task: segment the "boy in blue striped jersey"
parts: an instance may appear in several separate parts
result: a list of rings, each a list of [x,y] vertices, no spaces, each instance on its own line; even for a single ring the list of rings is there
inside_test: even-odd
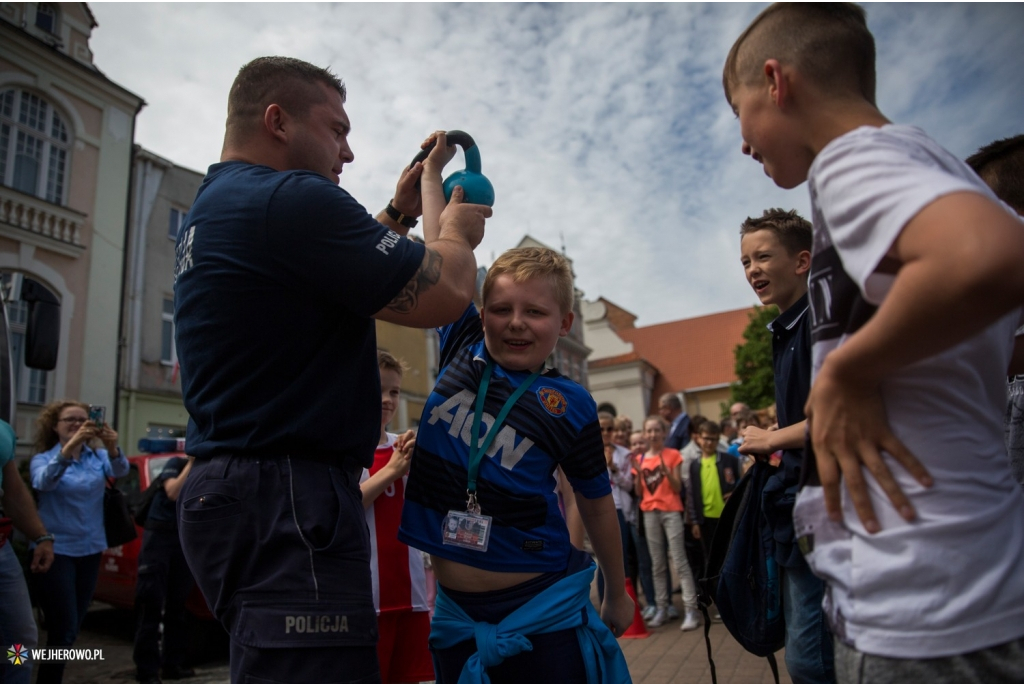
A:
[[[399,540],[430,553],[439,588],[431,639],[438,682],[455,682],[463,671],[477,683],[484,670],[493,682],[531,682],[542,676],[548,682],[628,681],[624,660],[612,634],[619,635],[632,623],[633,605],[624,590],[623,560],[617,518],[611,494],[595,403],[585,389],[544,364],[560,338],[568,333],[573,321],[573,286],[570,266],[565,258],[550,249],[522,248],[506,252],[491,266],[483,286],[483,311],[472,305],[458,322],[441,329],[441,373],[425,407],[409,479]],[[567,477],[608,586],[599,616],[588,600],[594,565],[587,555],[572,547],[555,491],[556,467]]]

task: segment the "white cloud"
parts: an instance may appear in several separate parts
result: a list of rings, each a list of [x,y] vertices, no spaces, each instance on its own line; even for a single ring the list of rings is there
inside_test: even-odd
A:
[[[748,305],[755,302],[738,264],[738,224],[772,205],[807,211],[806,189],[782,192],[739,149],[738,125],[721,95],[721,67],[730,44],[763,5],[635,4],[467,4],[95,4],[90,5],[99,23],[91,41],[97,66],[115,81],[143,96],[149,104],[138,119],[137,142],[183,165],[202,170],[219,158],[228,87],[241,64],[261,54],[285,54],[332,67],[347,82],[355,161],[343,174],[342,185],[374,212],[389,199],[400,169],[411,160],[424,136],[435,128],[460,128],[473,134],[480,147],[484,170],[497,190],[495,212],[477,256],[483,264],[528,233],[557,248],[564,241],[588,298],[603,296],[638,314],[643,325]],[[868,5],[869,22],[878,39],[879,105],[893,120],[920,125],[958,154],[966,155],[992,139],[1019,133],[1024,101],[1024,59],[1018,41],[1024,13],[1020,5]]]

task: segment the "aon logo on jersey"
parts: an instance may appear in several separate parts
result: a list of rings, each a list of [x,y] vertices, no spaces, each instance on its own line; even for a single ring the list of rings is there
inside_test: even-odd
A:
[[[459,438],[467,447],[471,444],[474,413],[473,407],[476,397],[475,393],[465,389],[431,410],[428,425],[435,425],[439,420],[449,425],[448,435]],[[511,426],[505,425],[500,430],[487,452],[488,457],[497,458],[500,453],[500,463],[502,467],[512,470],[534,443],[531,439],[523,437],[516,445],[517,433]],[[494,422],[494,417],[485,412],[480,419],[485,429],[484,436],[490,430]]]

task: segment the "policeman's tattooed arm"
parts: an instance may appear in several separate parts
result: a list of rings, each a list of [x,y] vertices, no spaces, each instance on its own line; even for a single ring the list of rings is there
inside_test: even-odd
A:
[[[397,313],[405,314],[415,310],[419,302],[419,297],[428,289],[439,282],[441,276],[443,260],[442,254],[427,246],[424,259],[417,271],[398,295],[388,304],[387,308]]]

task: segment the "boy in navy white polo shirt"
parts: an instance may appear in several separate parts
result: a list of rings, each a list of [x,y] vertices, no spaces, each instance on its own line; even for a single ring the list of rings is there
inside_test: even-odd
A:
[[[743,430],[743,443],[738,450],[743,454],[766,456],[782,449],[783,455],[780,469],[766,485],[762,495],[764,509],[771,524],[775,546],[775,558],[782,570],[784,611],[787,629],[786,664],[791,676],[799,682],[834,682],[832,639],[824,620],[821,604],[824,583],[811,572],[794,541],[792,510],[800,480],[806,422],[803,410],[811,384],[811,357],[807,281],[811,257],[812,225],[793,211],[769,209],[760,218],[749,218],[741,225],[741,254],[746,277],[763,305],[777,305],[781,313],[771,324],[778,430],[765,430],[752,425]]]

